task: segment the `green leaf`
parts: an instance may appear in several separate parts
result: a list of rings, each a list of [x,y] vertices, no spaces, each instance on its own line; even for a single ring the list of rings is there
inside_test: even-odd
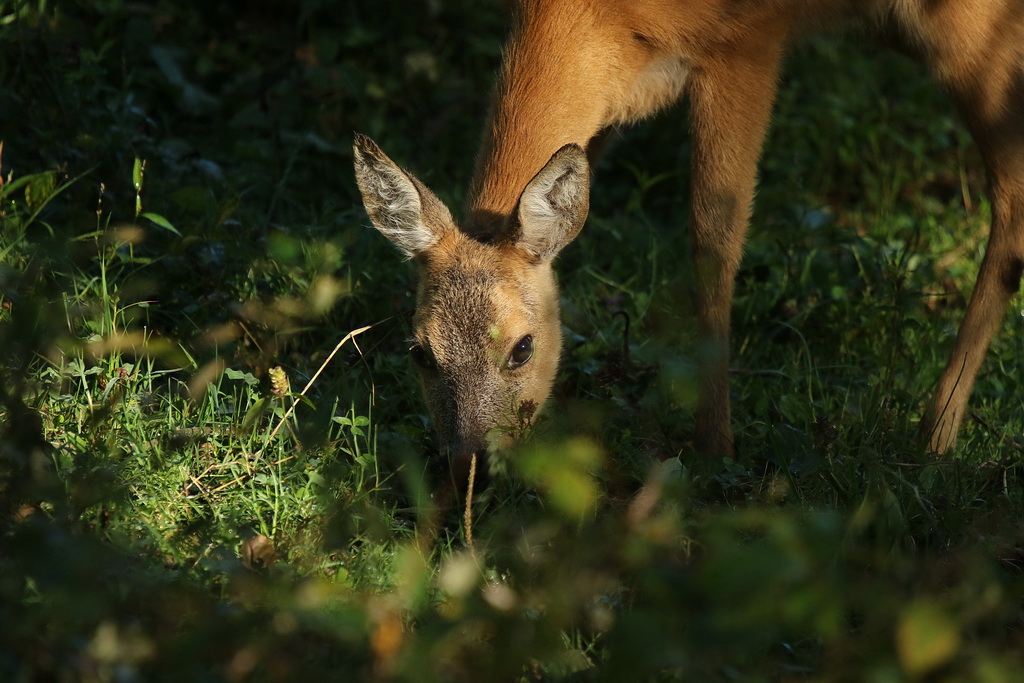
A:
[[[51,173],[41,173],[32,176],[25,190],[25,199],[30,208],[35,209],[40,208],[45,205],[54,194],[56,189],[55,174]]]
[[[264,397],[255,401],[247,411],[242,422],[242,427],[243,431],[249,431],[255,423],[262,415],[267,405],[268,398]]]
[[[143,180],[143,161],[137,157],[134,160],[132,175],[133,185],[136,191],[137,192],[141,191]]]
[[[924,675],[949,661],[955,655],[960,643],[960,634],[955,624],[940,606],[929,600],[919,600],[908,607],[902,617],[897,632],[897,648],[901,664],[908,673],[915,677]]]
[[[518,464],[525,478],[544,489],[548,498],[558,510],[571,519],[580,519],[590,514],[596,507],[600,494],[594,472],[601,468],[602,455],[598,446],[587,439],[574,438],[559,444],[538,445],[522,452]]]
[[[256,386],[260,381],[257,379],[250,373],[230,368],[226,368],[224,373],[229,379],[236,380],[243,380],[250,386]]]
[[[150,221],[159,227],[169,231],[180,237],[181,233],[165,218],[161,215],[150,212],[144,212],[140,214],[140,216]]]

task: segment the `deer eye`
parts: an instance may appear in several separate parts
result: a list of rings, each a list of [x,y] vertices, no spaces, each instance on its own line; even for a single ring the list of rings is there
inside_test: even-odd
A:
[[[532,357],[534,350],[532,335],[527,334],[516,343],[511,352],[509,357],[508,364],[509,369],[514,369],[523,365],[529,361]]]
[[[411,346],[409,350],[410,355],[414,363],[421,368],[427,370],[435,368],[436,364],[431,354],[421,345],[417,343]]]

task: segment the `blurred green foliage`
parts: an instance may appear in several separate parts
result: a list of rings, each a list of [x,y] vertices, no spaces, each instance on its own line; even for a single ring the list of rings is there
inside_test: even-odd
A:
[[[468,179],[507,22],[504,6],[467,0],[374,3],[313,0],[239,3],[7,0],[0,11],[0,680],[589,680],[1016,680],[1024,664],[1024,536],[1020,454],[1024,429],[1024,323],[1009,315],[979,381],[956,459],[927,460],[916,447],[914,422],[945,360],[984,242],[987,216],[981,164],[948,104],[913,62],[852,44],[813,38],[792,55],[762,167],[762,185],[735,308],[735,407],[740,457],[698,460],[688,451],[699,343],[693,332],[685,222],[689,159],[684,106],[617,136],[597,172],[590,225],[561,258],[567,351],[554,408],[542,415],[471,509],[436,519],[430,511],[438,473],[426,418],[404,353],[413,274],[367,225],[350,175],[351,130],[371,135],[457,209]]]

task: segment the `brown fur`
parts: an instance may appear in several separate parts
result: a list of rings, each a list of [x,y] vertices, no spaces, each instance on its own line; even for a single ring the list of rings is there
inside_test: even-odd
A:
[[[448,392],[446,413],[434,419],[468,423],[457,428],[470,441],[446,444],[457,451],[480,448],[480,434],[506,419],[490,408],[473,414],[458,395],[492,391],[492,380],[479,366],[507,352],[506,344],[525,329],[544,329],[535,379],[501,387],[501,402],[545,399],[557,362],[557,306],[549,259],[523,258],[529,250],[512,247],[523,188],[567,142],[584,148],[607,127],[639,119],[687,94],[692,109],[693,173],[690,226],[696,271],[699,332],[715,342],[718,350],[703,369],[695,440],[700,451],[725,454],[733,451],[727,375],[730,306],[755,190],[757,165],[772,107],[781,62],[788,45],[803,33],[821,29],[851,29],[881,38],[919,56],[956,101],[986,161],[993,208],[990,243],[953,352],[921,427],[929,448],[942,453],[954,445],[973,382],[992,337],[1019,282],[1024,256],[1024,2],[1013,0],[520,0],[472,183],[466,221],[437,244],[418,253],[422,280],[416,329],[457,367],[443,388],[427,386],[427,392]],[[498,324],[497,342],[475,328],[465,336],[451,329],[484,308]],[[564,247],[565,233],[553,238]]]

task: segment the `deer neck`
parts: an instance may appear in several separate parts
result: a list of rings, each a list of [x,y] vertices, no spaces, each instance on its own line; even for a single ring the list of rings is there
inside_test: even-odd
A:
[[[520,0],[519,13],[505,52],[491,113],[486,125],[467,204],[467,219],[462,227],[471,235],[485,238],[500,233],[525,186],[559,148],[574,142],[586,150],[594,137],[606,127],[637,120],[677,100],[686,84],[693,50],[666,18],[665,0],[634,0],[630,3],[601,0]],[[702,23],[709,21],[703,15],[714,2],[687,10]]]
[[[470,191],[464,228],[470,235],[486,237],[500,231],[514,209],[524,187],[558,150],[566,144],[575,143],[584,148],[605,124],[605,113],[608,107],[608,93],[603,87],[614,67],[614,51],[602,46],[597,3],[584,2],[551,4],[527,2],[521,10],[506,50],[489,119],[486,125]]]

